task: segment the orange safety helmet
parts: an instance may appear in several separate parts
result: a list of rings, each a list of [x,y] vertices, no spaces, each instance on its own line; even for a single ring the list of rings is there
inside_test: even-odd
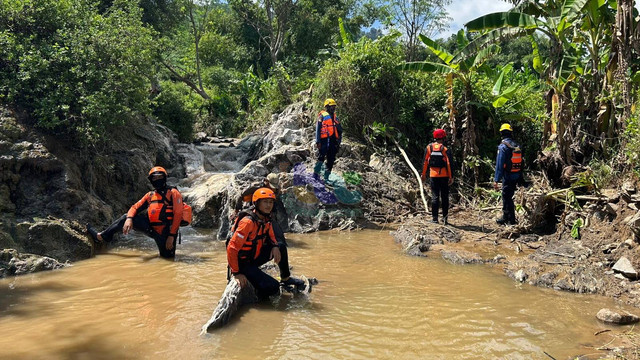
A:
[[[442,129],[435,129],[433,133],[433,138],[436,139],[441,139],[446,137],[446,132]]]
[[[168,176],[167,172],[163,167],[159,166],[155,166],[149,171],[148,175],[149,179],[154,173],[163,173],[166,178]]]
[[[271,189],[267,188],[260,188],[254,192],[252,197],[252,201],[255,205],[259,200],[264,199],[271,199],[275,200],[276,198],[275,194]]]

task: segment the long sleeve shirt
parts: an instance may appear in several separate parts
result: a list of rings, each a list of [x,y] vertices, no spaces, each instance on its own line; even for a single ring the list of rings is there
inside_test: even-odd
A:
[[[499,182],[503,179],[510,181],[517,180],[521,176],[520,172],[513,173],[506,171],[506,165],[510,165],[511,161],[512,150],[505,144],[502,142],[506,142],[510,144],[514,147],[517,145],[511,138],[504,138],[498,147],[498,150],[496,160],[496,165],[494,177],[494,182]]]
[[[169,188],[165,195],[166,199],[171,202],[173,213],[173,218],[170,224],[166,224],[159,226],[152,226],[158,234],[162,234],[165,226],[170,226],[169,233],[170,236],[176,236],[178,232],[182,218],[183,209],[183,205],[181,193],[175,188]],[[134,218],[139,211],[149,207],[152,198],[156,191],[152,191],[147,193],[137,202],[131,206],[127,213],[127,218]]]
[[[340,144],[342,137],[343,129],[340,123],[337,118],[337,115],[334,113],[332,116],[333,119],[335,124],[335,129],[337,132],[337,139],[334,134],[334,137],[338,144]],[[321,139],[321,132],[323,120],[323,117],[321,113],[318,116],[317,120],[315,137],[316,139],[316,143],[320,143],[323,139]],[[330,137],[325,139],[326,142],[327,140],[332,137]]]

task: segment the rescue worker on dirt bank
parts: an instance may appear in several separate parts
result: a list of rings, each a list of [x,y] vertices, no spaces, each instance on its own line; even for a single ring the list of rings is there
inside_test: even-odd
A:
[[[324,179],[327,180],[332,170],[335,160],[336,155],[339,149],[342,138],[342,127],[338,120],[335,110],[337,105],[334,99],[329,98],[324,101],[325,110],[320,111],[318,115],[316,127],[316,145],[319,151],[318,161],[315,167],[314,172],[319,175],[321,166],[326,156],[326,169],[324,173]]]
[[[449,197],[449,186],[453,185],[452,161],[447,148],[443,145],[446,137],[446,132],[442,129],[436,129],[433,133],[434,142],[430,144],[426,147],[421,179],[425,181],[427,170],[429,170],[430,185],[432,193],[432,223],[438,223],[438,212],[441,199],[442,208],[443,222],[446,226],[448,223]]]
[[[500,126],[500,133],[502,140],[498,148],[493,186],[495,190],[499,189],[498,182],[502,181],[502,188],[503,216],[495,221],[500,225],[516,225],[515,208],[513,198],[516,186],[521,179],[523,160],[520,145],[512,139],[513,130],[510,124],[505,123]]]
[[[130,207],[129,211],[111,224],[108,228],[101,232],[97,232],[91,225],[87,224],[87,230],[96,242],[111,241],[114,235],[121,230],[126,236],[132,228],[138,231],[142,231],[155,240],[160,256],[164,258],[175,258],[176,240],[183,215],[183,206],[182,195],[176,188],[167,186],[167,172],[163,167],[155,166],[149,172],[148,178],[155,189],[147,193],[137,202]]]
[[[270,188],[260,188],[253,193],[252,200],[255,208],[241,212],[236,220],[233,229],[233,234],[227,246],[227,258],[230,271],[240,286],[245,287],[248,281],[254,286],[260,298],[265,298],[279,293],[280,284],[286,287],[294,287],[299,291],[304,291],[306,287],[304,280],[292,277],[289,269],[287,248],[285,244],[277,241],[273,231],[270,215],[273,209],[276,198],[275,194]],[[278,265],[281,277],[280,283],[275,279],[262,271],[259,267],[272,259]]]

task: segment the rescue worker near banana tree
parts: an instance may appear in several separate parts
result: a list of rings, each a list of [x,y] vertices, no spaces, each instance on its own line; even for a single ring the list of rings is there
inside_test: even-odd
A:
[[[430,185],[432,193],[432,223],[438,223],[438,212],[441,203],[442,207],[443,224],[448,225],[449,195],[449,186],[453,185],[452,162],[448,149],[443,145],[447,134],[443,129],[436,129],[433,133],[434,141],[426,147],[422,173],[421,177],[423,181],[426,179],[427,170],[429,171]]]
[[[307,287],[303,280],[291,276],[289,268],[287,248],[285,244],[277,241],[273,229],[270,216],[276,200],[275,192],[268,188],[260,188],[253,193],[252,201],[255,208],[241,212],[237,218],[233,228],[233,233],[227,245],[227,255],[229,270],[241,287],[246,286],[249,281],[256,289],[258,297],[263,299],[279,293],[281,283],[284,287],[292,287],[299,291],[304,291]],[[280,283],[275,279],[262,271],[259,267],[272,259],[278,265],[281,277]]]
[[[512,139],[513,130],[510,124],[505,123],[500,126],[500,133],[502,140],[498,148],[493,186],[496,191],[500,188],[498,183],[502,180],[502,187],[501,187],[503,207],[502,209],[503,213],[502,217],[495,221],[500,225],[516,225],[515,207],[513,198],[517,184],[521,181],[522,173],[523,160],[521,148],[519,144]]]
[[[183,202],[181,193],[174,187],[167,186],[167,172],[163,167],[157,166],[149,170],[148,178],[155,190],[147,193],[137,202],[130,207],[129,211],[111,224],[108,228],[101,232],[97,232],[91,225],[87,224],[87,230],[96,242],[111,241],[116,233],[121,232],[126,235],[132,229],[143,232],[154,239],[158,248],[160,256],[164,258],[174,258],[176,249],[176,241],[183,216]]]
[[[334,99],[329,98],[324,101],[325,109],[319,112],[316,127],[316,145],[319,152],[318,161],[315,167],[314,172],[318,175],[326,156],[326,169],[324,173],[324,179],[327,180],[332,170],[342,139],[342,134],[343,130],[335,111],[337,105]]]

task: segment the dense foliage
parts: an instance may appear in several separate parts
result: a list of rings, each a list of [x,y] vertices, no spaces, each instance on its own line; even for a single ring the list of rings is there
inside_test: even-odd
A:
[[[433,30],[441,29],[448,15],[443,11],[448,1],[321,0],[231,1],[199,0],[0,0],[0,101],[27,112],[34,123],[43,130],[95,141],[108,140],[109,134],[138,116],[151,116],[174,131],[186,142],[199,130],[211,135],[236,136],[262,125],[305,90],[312,88],[317,111],[325,97],[335,98],[346,132],[379,148],[395,149],[392,139],[405,148],[418,166],[433,129],[441,126],[450,132],[458,170],[473,172],[475,183],[490,176],[500,123],[510,121],[524,147],[528,166],[534,166],[533,160],[542,154],[540,165],[546,169],[559,169],[567,165],[591,165],[606,174],[632,168],[640,146],[638,118],[635,109],[639,65],[633,1],[571,0],[560,1],[518,0],[510,13],[486,15],[467,24],[466,30],[444,40],[432,40]],[[418,19],[424,30],[419,32],[394,18]]]

